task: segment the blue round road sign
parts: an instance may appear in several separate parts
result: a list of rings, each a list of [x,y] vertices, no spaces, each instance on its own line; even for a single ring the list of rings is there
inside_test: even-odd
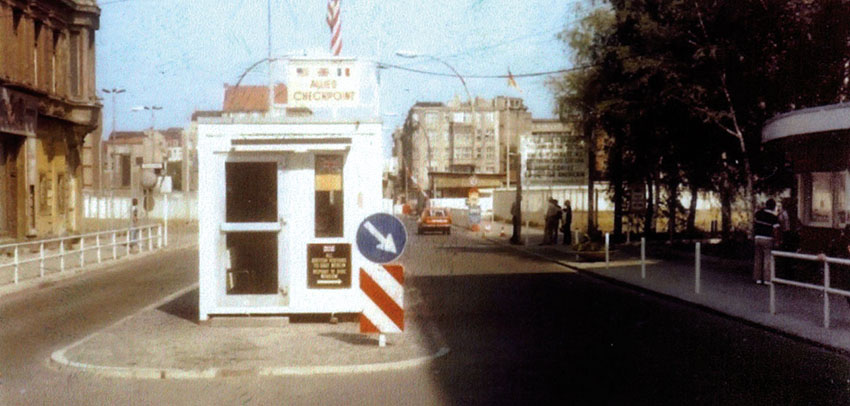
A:
[[[397,259],[402,253],[406,243],[407,235],[404,225],[394,216],[384,213],[377,213],[367,217],[358,228],[356,236],[356,245],[361,254],[369,260],[376,263],[386,263]]]

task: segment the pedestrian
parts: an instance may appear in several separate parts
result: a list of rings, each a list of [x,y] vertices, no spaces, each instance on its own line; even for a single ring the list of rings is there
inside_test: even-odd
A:
[[[513,203],[511,207],[512,222],[513,228],[513,232],[512,236],[510,240],[511,244],[517,245],[520,244],[521,217],[521,197],[517,196]]]
[[[571,228],[572,214],[571,203],[568,199],[564,201],[564,206],[562,210],[563,214],[563,220],[561,230],[564,235],[563,245],[571,245]]]
[[[754,218],[754,258],[753,279],[758,284],[770,283],[770,267],[771,251],[774,246],[775,235],[777,235],[780,227],[778,218],[774,211],[776,207],[776,202],[772,199],[768,199],[764,207],[755,213]]]
[[[553,220],[557,217],[555,217],[558,209],[554,203],[554,199],[550,197],[548,200],[548,206],[546,211],[544,215],[544,227],[543,240],[540,245],[548,245],[552,244],[552,234]]]
[[[128,250],[138,246],[139,240],[139,216],[138,199],[133,197],[130,213],[130,235],[131,243],[129,248],[128,246]]]
[[[551,220],[552,222],[551,233],[551,237],[550,242],[557,245],[559,236],[559,228],[561,220],[563,215],[563,211],[561,207],[558,203],[556,199],[551,199],[556,209]]]
[[[781,202],[778,218],[780,224],[781,236],[780,247],[782,251],[796,252],[798,248],[798,239],[796,229],[796,218],[794,214],[796,211],[794,205],[793,200],[789,198],[785,198]]]

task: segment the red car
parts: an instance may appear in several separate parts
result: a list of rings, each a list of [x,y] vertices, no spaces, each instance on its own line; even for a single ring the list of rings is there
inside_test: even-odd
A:
[[[451,217],[448,209],[442,208],[426,208],[422,213],[418,222],[418,234],[422,234],[427,231],[439,231],[445,234],[451,234]]]

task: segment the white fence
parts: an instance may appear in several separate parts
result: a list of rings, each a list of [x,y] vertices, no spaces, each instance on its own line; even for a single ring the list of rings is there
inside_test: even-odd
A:
[[[168,195],[154,194],[154,208],[148,212],[142,211],[142,200],[139,196],[139,206],[143,217],[151,219],[164,219],[165,212],[166,198],[168,199],[168,219],[198,220],[197,199],[197,192],[174,192]],[[90,219],[129,219],[132,197],[116,194],[99,196],[92,194],[84,194],[83,198],[84,212],[84,217]]]
[[[82,268],[87,264],[100,263],[106,260],[114,260],[131,255],[133,247],[138,247],[139,252],[162,248],[163,244],[163,230],[161,224],[153,224],[134,228],[114,230],[55,238],[0,245],[0,253],[6,254],[0,257],[0,286],[36,278],[42,278],[46,275],[64,272],[71,269]]]
[[[823,323],[825,328],[829,328],[830,324],[830,302],[829,293],[846,297],[850,297],[850,291],[834,288],[830,286],[830,264],[834,264],[850,266],[850,260],[844,259],[827,257],[822,255],[815,255],[803,254],[780,251],[771,251],[770,266],[771,277],[770,294],[770,310],[771,314],[776,314],[776,298],[775,285],[780,284],[821,291],[823,296],[823,314],[824,318]],[[823,265],[823,281],[821,285],[802,282],[781,278],[777,278],[775,272],[775,257],[780,257],[815,262],[821,262]]]

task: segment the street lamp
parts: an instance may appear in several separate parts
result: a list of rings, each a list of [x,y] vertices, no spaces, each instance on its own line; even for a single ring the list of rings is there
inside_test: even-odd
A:
[[[111,94],[112,102],[112,125],[110,135],[116,131],[116,112],[117,108],[116,101],[116,97],[117,95],[125,92],[126,90],[122,88],[115,88],[109,89],[103,88],[102,90],[104,93]],[[99,174],[98,178],[99,188],[101,195],[103,191],[103,181],[102,183],[103,172],[102,145],[103,136],[102,133],[99,142],[98,150],[99,170]]]
[[[400,51],[395,52],[396,55],[402,57],[412,59],[422,57],[434,60],[441,63],[450,69],[461,82],[470,102],[472,117],[472,156],[475,161],[475,165],[473,165],[473,175],[475,172],[475,166],[477,166],[476,147],[476,142],[477,130],[475,101],[472,97],[469,91],[465,80],[461,74],[451,65],[445,61],[439,58],[429,54],[420,54],[408,51]],[[429,158],[429,166],[430,164],[430,156]]]
[[[159,110],[163,110],[161,106],[150,105],[152,106],[138,106],[134,107],[130,110],[135,111],[149,110],[151,113],[151,130],[153,130],[155,126],[155,111]]]

